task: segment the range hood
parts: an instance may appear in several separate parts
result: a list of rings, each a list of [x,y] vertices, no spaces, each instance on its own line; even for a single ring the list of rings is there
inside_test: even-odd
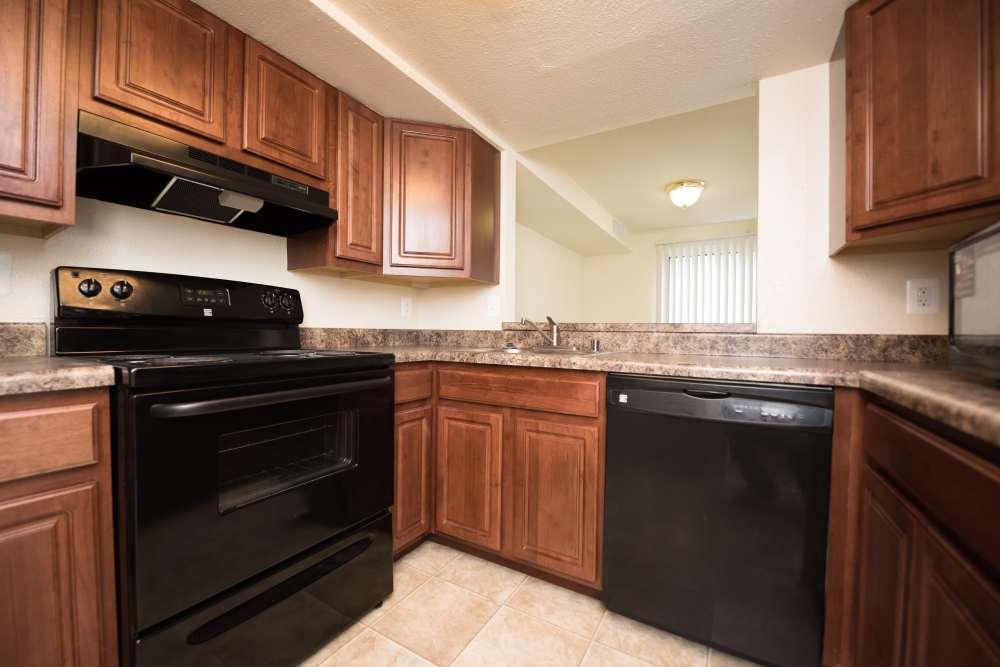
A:
[[[337,211],[329,207],[329,193],[322,190],[80,110],[79,115],[77,196],[159,211],[274,235],[287,236],[330,225],[337,220]]]

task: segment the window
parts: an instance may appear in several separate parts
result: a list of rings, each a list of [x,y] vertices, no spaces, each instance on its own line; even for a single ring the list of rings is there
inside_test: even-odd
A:
[[[724,323],[743,324],[754,323],[756,316],[756,239],[753,235],[740,237],[660,245],[658,249],[659,292],[658,297],[658,321],[665,323]]]

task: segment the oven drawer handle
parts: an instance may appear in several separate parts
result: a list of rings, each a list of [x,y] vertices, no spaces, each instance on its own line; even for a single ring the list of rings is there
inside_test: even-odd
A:
[[[392,382],[390,377],[377,378],[332,385],[326,385],[222,399],[183,403],[165,404],[154,404],[149,411],[153,418],[163,419],[184,418],[215,414],[259,407],[300,400],[343,394],[383,386]]]

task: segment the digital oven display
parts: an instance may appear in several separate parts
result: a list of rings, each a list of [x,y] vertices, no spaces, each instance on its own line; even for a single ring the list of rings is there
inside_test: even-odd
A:
[[[230,306],[230,296],[227,288],[196,288],[182,287],[182,302],[184,305],[205,306]]]

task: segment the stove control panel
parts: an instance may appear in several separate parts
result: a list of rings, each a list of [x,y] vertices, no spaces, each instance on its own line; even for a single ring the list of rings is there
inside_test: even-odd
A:
[[[54,280],[56,319],[90,320],[155,317],[159,320],[170,319],[186,320],[212,318],[216,320],[268,322],[298,324],[302,321],[301,299],[297,290],[258,284],[207,278],[158,273],[77,267],[59,267],[53,271]]]

